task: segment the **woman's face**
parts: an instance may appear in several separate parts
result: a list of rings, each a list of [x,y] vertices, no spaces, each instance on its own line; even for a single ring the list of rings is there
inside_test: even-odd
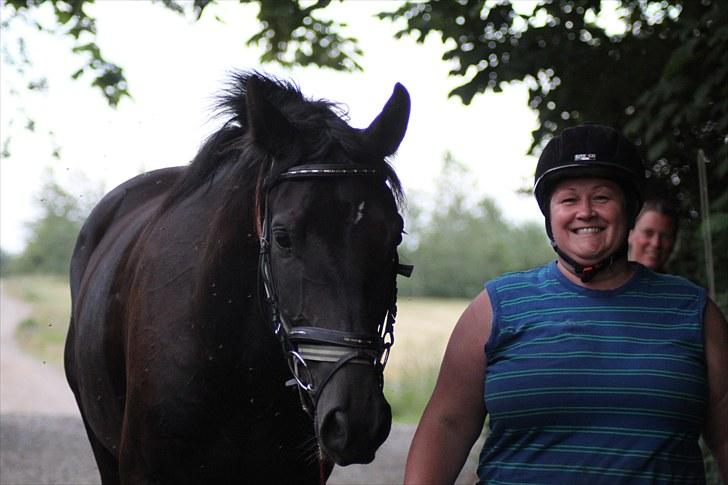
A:
[[[674,228],[671,218],[654,210],[647,210],[639,216],[634,228],[629,234],[630,254],[630,260],[636,261],[653,270],[660,270],[668,259],[672,251],[674,243]]]
[[[554,240],[559,249],[567,254],[578,263],[584,266],[595,264],[616,251],[626,240],[628,230],[624,195],[618,185],[608,179],[596,178],[576,178],[562,181],[556,187],[550,199],[550,221]]]

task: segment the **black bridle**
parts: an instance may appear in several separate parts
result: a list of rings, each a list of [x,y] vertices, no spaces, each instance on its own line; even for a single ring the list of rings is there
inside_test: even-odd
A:
[[[378,325],[376,334],[372,335],[308,326],[293,326],[288,323],[280,309],[271,270],[270,252],[271,246],[271,233],[268,200],[271,189],[280,182],[317,178],[377,176],[381,169],[371,166],[330,164],[296,165],[266,182],[262,197],[263,207],[260,240],[259,273],[264,291],[264,298],[273,330],[280,343],[293,377],[285,384],[298,387],[303,409],[313,418],[318,400],[324,387],[337,371],[347,364],[372,365],[378,374],[380,389],[383,385],[383,373],[394,339],[397,295],[396,278],[398,274],[410,277],[413,266],[399,264],[397,252],[394,253],[394,270],[392,276],[392,291],[385,318]],[[321,381],[317,384],[308,366],[309,361],[326,363],[332,366]]]

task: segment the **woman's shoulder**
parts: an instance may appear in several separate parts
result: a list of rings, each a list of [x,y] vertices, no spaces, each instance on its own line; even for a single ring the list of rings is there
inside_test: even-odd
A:
[[[640,265],[639,270],[639,276],[642,283],[660,287],[677,289],[699,293],[704,293],[705,289],[704,288],[685,277],[673,274],[656,272]]]
[[[547,281],[553,278],[553,271],[555,268],[555,260],[544,265],[524,270],[508,272],[502,274],[490,280],[486,284],[486,288],[516,288],[522,285],[530,285],[541,282]]]

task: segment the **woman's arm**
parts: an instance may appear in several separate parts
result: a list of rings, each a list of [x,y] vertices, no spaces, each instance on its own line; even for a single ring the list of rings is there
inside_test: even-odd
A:
[[[484,384],[486,363],[484,347],[491,330],[492,309],[487,293],[483,290],[463,313],[454,329],[447,346],[435,388],[418,426],[408,455],[404,483],[416,485],[445,484],[454,482],[467,458],[471,448],[481,432],[486,412],[484,402]]]
[[[708,299],[704,319],[704,342],[709,392],[708,414],[704,431],[704,438],[714,457],[723,481],[728,483],[728,325],[720,310],[714,302]]]

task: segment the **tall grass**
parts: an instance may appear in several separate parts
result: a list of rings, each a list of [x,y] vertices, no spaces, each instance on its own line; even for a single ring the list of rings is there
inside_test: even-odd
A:
[[[393,418],[396,422],[409,423],[417,423],[420,418],[434,387],[439,366],[435,364],[414,363],[400,370],[396,378],[385,378],[385,395],[392,408]]]
[[[391,405],[395,421],[409,423],[417,423],[434,387],[440,364],[451,331],[469,301],[458,299],[416,298],[408,297],[400,300],[395,333],[395,344],[385,372],[385,394]]]
[[[2,282],[4,289],[11,296],[26,303],[30,306],[30,313],[25,319],[21,321],[16,334],[16,338],[20,347],[44,362],[61,368],[63,360],[63,348],[68,327],[70,314],[70,294],[66,278],[61,276],[37,275],[24,275],[4,278]]]

